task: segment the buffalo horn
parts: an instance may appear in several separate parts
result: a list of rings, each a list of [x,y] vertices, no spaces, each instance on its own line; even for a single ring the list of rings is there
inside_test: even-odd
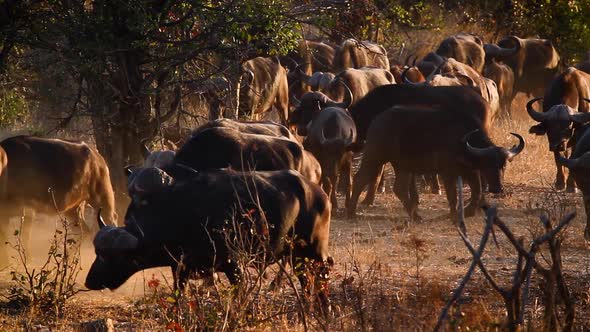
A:
[[[582,124],[586,123],[590,121],[590,113],[584,112],[576,112],[575,114],[571,115],[571,119],[572,121],[577,123]]]
[[[100,229],[102,229],[107,226],[103,219],[101,215],[101,208],[99,208],[97,214],[97,220],[99,228]]]
[[[443,66],[448,62],[448,58],[444,58],[444,61],[443,61],[436,67],[434,71],[429,74],[428,77],[426,77],[425,81],[427,85],[431,85],[430,84],[436,74],[438,74]]]
[[[144,142],[142,142],[141,147],[142,154],[144,158],[147,158],[151,153],[150,149],[148,148]]]
[[[200,174],[199,173],[198,171],[191,167],[184,164],[178,163],[175,164],[178,166],[178,167],[188,171],[196,175]]]
[[[516,133],[509,133],[512,135],[518,138],[520,143],[516,146],[514,146],[510,149],[506,150],[507,159],[510,161],[516,156],[523,150],[525,146],[525,142],[524,138],[520,135]]]
[[[485,54],[493,58],[498,57],[509,57],[514,55],[519,51],[520,47],[520,43],[516,43],[516,46],[511,48],[504,48],[494,44],[486,44],[484,47]]]
[[[492,152],[493,147],[483,148],[477,148],[470,145],[468,141],[469,137],[474,133],[480,131],[477,129],[466,134],[463,138],[463,140],[465,143],[468,153],[479,158],[480,157],[484,157],[488,155]]]
[[[348,86],[342,79],[338,78],[338,82],[342,84],[343,85],[345,90],[344,99],[342,102],[335,102],[331,100],[326,103],[326,106],[330,107],[339,107],[345,109],[349,108],[352,104],[354,98],[352,92]]]
[[[407,74],[408,70],[412,67],[408,67],[404,69],[401,76],[403,82],[410,85],[417,86],[424,86],[428,83],[424,82],[414,82],[410,81],[407,77]]]
[[[545,114],[541,112],[536,111],[532,106],[534,103],[538,101],[544,99],[541,97],[537,97],[527,102],[526,107],[527,112],[532,119],[538,122],[542,122],[545,118]]]
[[[307,84],[309,80],[312,76],[308,75],[302,70],[301,69],[302,66],[306,66],[310,64],[306,62],[298,65],[297,66],[295,70],[298,74],[302,81]]]
[[[577,112],[571,116],[572,121],[576,122],[577,123],[582,124],[586,123],[590,121],[590,113],[584,112]],[[590,103],[590,99],[585,98],[581,98],[585,101]]]
[[[295,107],[299,107],[301,103],[301,101],[294,95],[296,94],[291,94],[291,98],[293,102],[293,104]]]

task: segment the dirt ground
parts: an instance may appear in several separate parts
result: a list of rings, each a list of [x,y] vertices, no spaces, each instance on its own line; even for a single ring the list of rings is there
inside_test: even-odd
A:
[[[364,299],[361,305],[368,306],[370,325],[375,330],[394,328],[415,330],[432,329],[440,310],[469,267],[471,258],[449,217],[445,195],[421,194],[420,212],[425,220],[420,223],[410,223],[399,202],[389,189],[378,197],[374,207],[360,207],[357,221],[345,220],[342,209],[333,214],[330,238],[331,254],[335,260],[335,268],[330,285],[333,301],[335,321],[342,322],[332,325],[333,329],[360,330],[365,329],[359,322],[346,321],[347,307],[351,300],[351,289],[363,283],[369,297],[374,296],[374,301]],[[525,236],[525,244],[530,243],[531,234],[540,234],[538,216],[543,209],[556,218],[575,209],[579,214],[563,234],[562,256],[565,278],[576,304],[576,330],[590,330],[590,245],[582,238],[586,217],[579,194],[568,194],[551,189],[555,172],[552,159],[547,150],[546,138],[528,135],[528,129],[532,122],[518,112],[510,123],[498,122],[493,131],[493,138],[497,143],[509,146],[516,143],[508,133],[514,131],[522,134],[527,141],[527,146],[521,156],[508,166],[505,177],[506,196],[500,198],[488,197],[488,201],[498,204],[499,215],[516,234]],[[138,273],[116,291],[82,291],[70,300],[66,319],[52,327],[57,330],[72,330],[81,322],[102,318],[115,319],[117,330],[165,330],[160,322],[141,317],[134,302],[151,293],[145,284],[153,275],[162,280],[172,280],[168,269],[153,269]],[[501,298],[495,294],[480,272],[476,272],[460,300],[461,325],[479,330],[493,330],[501,326],[505,313]],[[516,254],[506,239],[497,231],[499,246],[488,243],[484,260],[486,266],[501,285],[508,285],[516,264]],[[531,321],[540,320],[542,316],[539,287],[534,277],[528,301],[526,316]],[[46,252],[52,228],[51,222],[40,223],[33,237],[37,253]],[[20,315],[14,316],[4,309],[0,315],[0,329],[5,330],[25,329],[27,318]],[[90,241],[85,241],[82,247],[82,270],[79,276],[79,287],[83,289],[83,280],[94,257]],[[477,245],[483,228],[483,214],[466,220],[469,238]],[[10,271],[15,267],[6,267],[0,273],[0,289],[7,290],[11,283]],[[43,330],[32,321],[29,329]],[[41,263],[41,255],[32,262]],[[287,328],[301,329],[297,325]]]

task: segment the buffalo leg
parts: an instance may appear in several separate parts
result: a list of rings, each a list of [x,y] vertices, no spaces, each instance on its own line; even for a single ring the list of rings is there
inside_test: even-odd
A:
[[[417,196],[417,193],[412,195],[411,191],[416,189],[415,184],[412,184],[413,178],[413,174],[406,172],[399,172],[396,169],[395,173],[396,175],[393,188],[394,192],[403,205],[410,218],[411,221],[421,221],[421,217],[417,214],[417,203],[412,196]],[[413,185],[414,189],[411,189],[412,185]]]
[[[355,174],[353,182],[353,186],[352,195],[350,199],[350,203],[347,207],[347,214],[348,218],[354,218],[356,215],[356,210],[359,198],[362,191],[366,186],[378,176],[383,166],[383,162],[371,160],[367,160],[366,154],[361,163],[359,171]],[[371,194],[369,192],[367,195]]]
[[[560,155],[558,151],[555,151],[554,154],[555,163],[557,168],[557,171],[555,183],[555,188],[558,190],[562,190],[565,188],[565,184],[564,167],[560,165],[558,161]]]
[[[568,170],[568,173],[566,185],[566,192],[570,193],[574,193],[578,191],[577,190],[575,180],[571,171]],[[568,156],[567,152],[566,152],[564,157],[566,157],[567,159]]]
[[[588,241],[590,241],[590,195],[584,195],[583,199],[584,201],[584,205],[587,218],[587,222],[584,233],[584,238]]]
[[[332,209],[337,212],[338,206],[336,191],[336,184],[338,183],[339,179],[339,178],[338,174],[334,174],[330,180],[331,184],[331,197]]]
[[[324,191],[329,197],[332,204],[332,209],[337,209],[337,205],[335,191],[333,180],[332,178],[324,175],[322,175],[322,179],[321,184],[322,182],[322,188]]]
[[[441,195],[441,190],[438,178],[437,173],[430,173],[425,175],[425,178],[430,187],[431,193],[432,194]]]
[[[344,182],[345,200],[345,206],[349,206],[350,204],[352,184],[352,154],[349,159],[348,157],[343,164],[341,168],[341,182]]]
[[[471,190],[471,195],[469,204],[465,208],[465,216],[467,217],[474,216],[483,203],[484,202],[482,192],[481,178],[479,172],[475,172],[465,176],[465,180],[469,186]]]
[[[450,217],[453,222],[456,222],[457,218],[457,199],[458,201],[457,192],[457,186],[456,177],[449,175],[443,175],[442,178],[448,203],[450,208]]]
[[[362,205],[364,205],[369,206],[374,204],[375,199],[378,188],[381,183],[384,176],[384,172],[385,166],[383,165],[379,173],[377,173],[369,184],[365,198],[362,203]]]

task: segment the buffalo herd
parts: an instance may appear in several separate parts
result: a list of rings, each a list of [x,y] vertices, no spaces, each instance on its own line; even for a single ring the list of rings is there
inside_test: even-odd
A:
[[[322,304],[328,305],[326,282],[333,262],[329,254],[330,215],[338,209],[336,193],[344,190],[344,215],[354,220],[361,193],[368,187],[365,203],[371,204],[385,165],[389,162],[395,173],[393,191],[411,220],[420,220],[418,178],[424,176],[437,187],[439,178],[444,187],[452,221],[456,221],[458,204],[457,179],[462,176],[472,195],[464,214],[473,216],[484,203],[484,192],[502,193],[505,167],[525,148],[525,139],[518,133],[511,133],[516,141],[513,147],[497,146],[490,138],[490,131],[497,118],[510,119],[510,104],[518,91],[535,97],[526,104],[528,115],[539,124],[530,128],[530,134],[546,135],[557,166],[556,188],[571,191],[581,188],[586,209],[590,209],[590,133],[584,132],[590,120],[590,75],[582,71],[590,68],[586,63],[566,68],[550,40],[510,36],[490,45],[476,35],[461,33],[444,39],[435,51],[416,61],[403,65],[389,59],[385,48],[372,42],[349,39],[337,45],[319,41],[301,41],[296,51],[281,57],[257,57],[242,63],[235,116],[249,121],[223,118],[222,101],[229,86],[226,79],[215,80],[216,91],[209,90],[211,120],[184,137],[178,150],[152,151],[143,146],[145,164],[126,167],[130,203],[124,216],[116,214],[108,166],[96,149],[82,142],[27,136],[10,137],[0,143],[2,226],[10,217],[21,215],[24,208],[32,211],[64,213],[69,219],[81,221],[86,203],[98,210],[98,232],[94,239],[96,257],[85,282],[89,289],[117,288],[136,272],[147,268],[168,266],[173,269],[176,287],[182,288],[189,277],[224,272],[230,282],[238,285],[243,275],[230,240],[241,234],[253,242],[258,262],[287,264],[289,257],[304,290],[313,289]],[[280,123],[258,120],[259,115],[276,109]],[[359,170],[353,175],[353,155],[363,153]],[[590,240],[590,218],[584,236]],[[570,169],[567,182],[562,168]]]

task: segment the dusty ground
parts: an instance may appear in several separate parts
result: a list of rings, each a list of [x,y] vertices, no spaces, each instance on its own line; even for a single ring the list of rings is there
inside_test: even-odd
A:
[[[359,330],[371,326],[374,330],[407,329],[419,330],[431,329],[442,306],[470,264],[470,256],[449,219],[445,195],[421,194],[421,213],[426,221],[411,225],[399,202],[389,190],[384,194],[379,195],[375,206],[360,209],[360,218],[354,222],[342,219],[343,211],[337,211],[332,221],[331,234],[331,252],[336,262],[331,285],[335,316],[331,329]],[[510,124],[498,123],[494,131],[494,141],[509,146],[515,143],[507,132],[513,131],[523,134],[527,140],[527,146],[522,155],[509,165],[505,177],[507,196],[498,199],[488,198],[499,205],[499,214],[516,234],[525,236],[528,242],[532,233],[538,234],[538,213],[543,208],[556,216],[576,209],[579,214],[564,233],[562,252],[565,276],[577,306],[577,330],[590,330],[590,246],[582,239],[585,215],[579,194],[556,193],[551,187],[555,171],[543,137],[534,137],[527,133],[531,122],[518,112]],[[165,269],[156,269],[138,273],[117,291],[83,291],[70,300],[66,317],[51,326],[57,330],[71,330],[79,322],[108,317],[114,319],[121,330],[164,330],[164,324],[141,313],[133,302],[152,293],[145,284],[153,275],[162,280],[171,280],[170,272]],[[461,325],[482,330],[496,329],[503,322],[504,312],[501,300],[477,272],[461,299],[459,317]],[[507,284],[515,265],[514,251],[498,231],[499,248],[489,243],[485,258],[486,265],[501,284]],[[531,322],[541,319],[540,296],[535,278],[528,301],[527,317]],[[25,315],[12,315],[5,312],[0,315],[0,327],[4,330],[22,329],[30,318]],[[82,248],[82,271],[79,278],[79,286],[83,289],[83,279],[94,257],[90,242],[86,241]],[[473,242],[477,242],[483,228],[482,215],[466,219],[468,233]],[[40,230],[35,234],[36,253],[46,251],[50,231],[44,232]],[[364,324],[357,319],[348,319],[356,300],[367,313]],[[10,272],[14,266],[0,271],[0,289],[7,289],[10,284]],[[300,324],[290,325],[288,321],[283,323],[287,329],[301,329]],[[359,301],[359,294],[355,289],[363,289],[365,298]],[[40,228],[51,229],[48,222]],[[287,296],[293,296],[288,290],[283,290]],[[32,325],[40,319],[32,317]],[[41,258],[37,257],[34,261],[39,263]]]

